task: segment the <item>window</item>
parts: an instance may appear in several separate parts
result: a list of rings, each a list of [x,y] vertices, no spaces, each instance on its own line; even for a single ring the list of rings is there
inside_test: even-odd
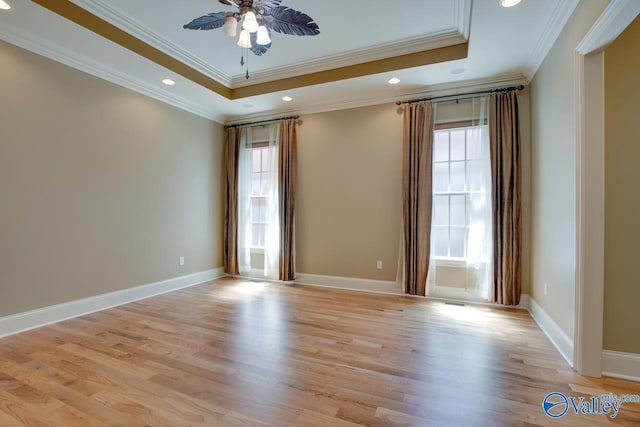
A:
[[[258,142],[253,144],[252,153],[252,180],[251,185],[250,208],[251,244],[251,249],[264,249],[265,245],[265,238],[267,223],[267,211],[269,204],[269,189],[268,184],[269,172],[269,163],[268,159],[269,151],[268,143],[262,143]]]
[[[481,134],[484,128],[480,126],[468,126],[459,128],[438,130],[434,131],[433,182],[433,207],[432,242],[435,258],[440,259],[467,260],[469,256],[468,244],[470,229],[470,212],[474,203],[485,199],[482,173],[483,163],[482,157],[483,153]]]
[[[273,124],[263,127],[243,127],[241,135],[242,148],[239,153],[238,164],[238,266],[241,274],[251,274],[254,269],[263,269],[264,276],[277,277],[280,248],[280,239],[278,206],[278,140],[279,124]],[[252,258],[252,253],[258,255]]]

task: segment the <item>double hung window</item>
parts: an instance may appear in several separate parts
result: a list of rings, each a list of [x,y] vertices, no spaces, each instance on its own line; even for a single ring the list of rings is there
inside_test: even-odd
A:
[[[443,259],[467,261],[473,254],[473,248],[469,248],[469,238],[473,225],[470,218],[474,203],[484,199],[483,190],[483,154],[481,133],[484,129],[480,126],[468,126],[455,128],[436,130],[434,134],[433,178],[433,206],[432,243],[436,259]]]
[[[264,249],[266,235],[268,206],[270,201],[269,186],[268,180],[270,175],[269,162],[269,150],[268,143],[262,143],[258,142],[253,144],[251,150],[252,168],[251,175],[252,173],[250,205],[251,249]]]

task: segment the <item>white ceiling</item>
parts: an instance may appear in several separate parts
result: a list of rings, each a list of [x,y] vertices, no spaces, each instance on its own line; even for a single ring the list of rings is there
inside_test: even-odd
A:
[[[347,2],[307,0],[283,0],[283,4],[308,14],[319,25],[321,34],[313,37],[298,37],[274,33],[272,48],[263,57],[249,56],[250,81],[246,81],[240,63],[241,49],[219,29],[208,31],[185,30],[181,27],[193,18],[213,12],[234,10],[213,0],[70,0],[74,3],[228,87],[238,87],[455,44],[469,40],[468,58],[306,87],[231,101],[28,0],[7,0],[14,8],[8,13],[0,13],[0,39],[9,42],[208,118],[221,122],[246,118],[263,118],[286,112],[312,112],[366,105],[426,95],[529,82],[577,4],[577,0],[523,0],[520,5],[508,9],[500,7],[497,0],[351,0]],[[178,83],[172,87],[162,86],[161,79],[172,77]],[[386,83],[391,76],[399,77],[402,82],[394,87]],[[286,94],[295,100],[286,104],[281,99]],[[464,69],[464,73],[452,74],[454,69]]]

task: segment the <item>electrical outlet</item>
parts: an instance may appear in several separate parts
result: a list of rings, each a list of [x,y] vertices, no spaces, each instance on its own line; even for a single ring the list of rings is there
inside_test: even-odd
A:
[[[377,260],[376,267],[377,265],[377,269],[381,270],[383,267],[383,265],[382,260]]]
[[[548,294],[548,285],[545,281],[544,286],[544,296],[547,296]]]
[[[179,264],[180,266],[184,266],[185,264],[185,259],[182,255],[180,258],[179,256]]]

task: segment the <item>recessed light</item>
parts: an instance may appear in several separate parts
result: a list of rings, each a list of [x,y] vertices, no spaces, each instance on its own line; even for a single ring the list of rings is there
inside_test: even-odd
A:
[[[175,81],[171,79],[167,78],[166,78],[162,80],[162,83],[166,85],[171,86],[175,85]]]
[[[465,69],[463,68],[454,68],[456,69],[452,69],[450,73],[455,75],[464,73],[465,71]]]
[[[11,9],[11,5],[5,1],[4,0],[0,0],[0,9],[3,10],[7,10]]]
[[[388,82],[389,84],[394,85],[400,83],[400,79],[395,77],[391,78]]]
[[[506,8],[514,6],[520,3],[522,1],[520,0],[499,0],[501,6]]]
[[[284,96],[282,99],[283,101],[288,102],[292,101],[293,99],[292,97],[288,96]]]

